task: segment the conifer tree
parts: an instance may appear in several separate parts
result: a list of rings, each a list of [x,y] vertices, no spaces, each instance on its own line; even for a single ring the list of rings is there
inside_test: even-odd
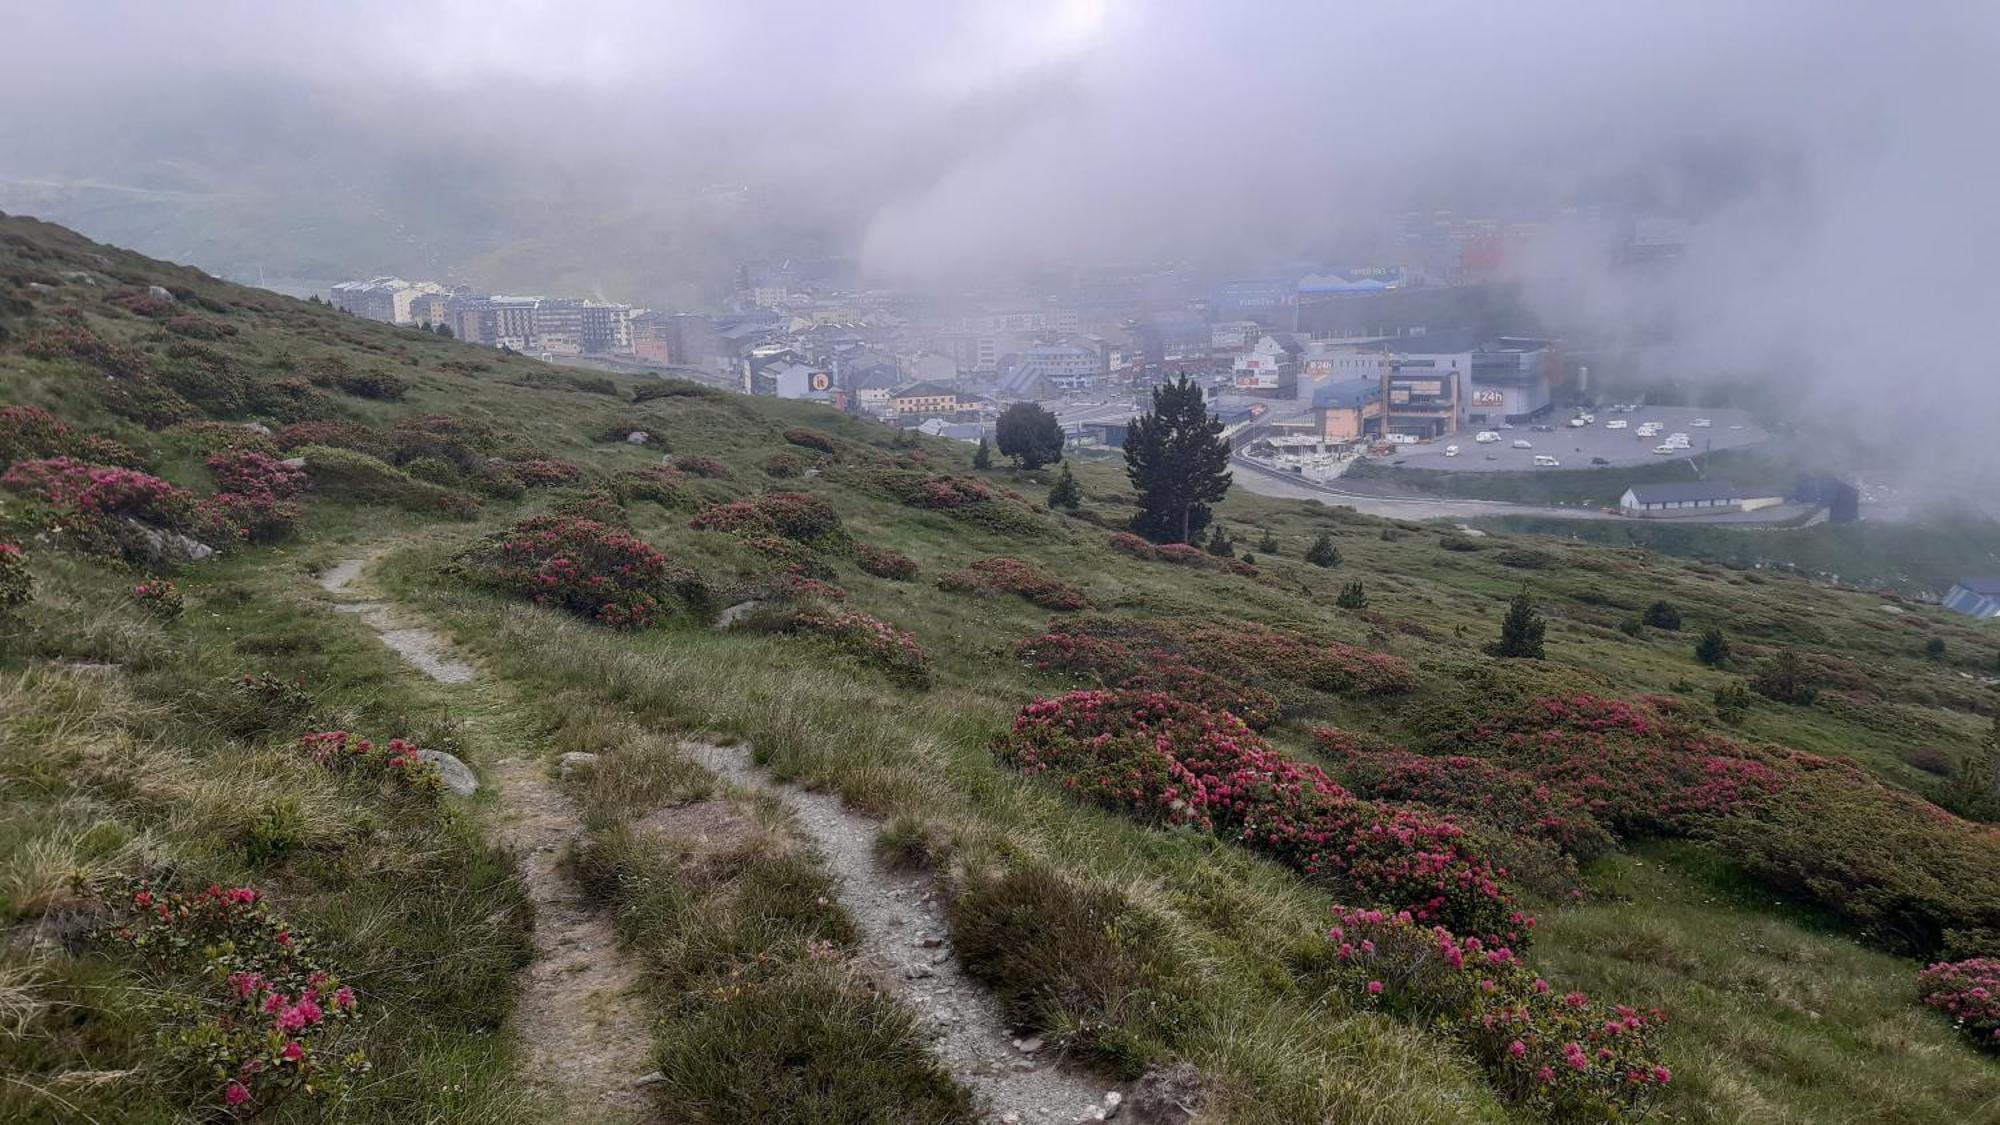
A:
[[[1047,501],[1049,508],[1075,510],[1080,507],[1082,498],[1080,488],[1074,477],[1068,464],[1064,464],[1061,473],[1050,489]]]
[[[1220,435],[1224,425],[1209,413],[1200,388],[1183,375],[1176,381],[1153,389],[1152,410],[1132,420],[1124,447],[1128,476],[1139,494],[1140,511],[1133,521],[1133,530],[1156,542],[1191,543],[1212,517],[1209,505],[1224,498],[1230,485],[1228,442]]]
[[[1505,658],[1543,659],[1546,624],[1525,588],[1513,598],[1503,620],[1500,638],[1488,649],[1492,655]]]

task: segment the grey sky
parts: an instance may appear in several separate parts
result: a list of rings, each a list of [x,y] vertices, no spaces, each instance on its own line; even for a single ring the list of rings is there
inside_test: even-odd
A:
[[[1542,292],[1613,327],[1670,310],[1705,363],[1733,368],[1810,363],[1831,406],[1855,408],[1894,370],[1934,372],[1902,388],[1905,415],[2000,415],[2000,396],[1962,370],[1995,310],[2000,241],[1991,56],[2000,46],[2000,4],[1962,0],[1893,5],[1842,0],[1522,0],[1512,3],[1057,0],[885,3],[406,0],[302,4],[73,1],[11,4],[0,71],[0,176],[210,191],[197,222],[155,200],[138,220],[96,197],[64,204],[145,245],[285,268],[350,267],[324,246],[473,270],[534,270],[605,286],[669,283],[668,273],[599,261],[601,246],[717,268],[758,251],[853,254],[872,275],[905,283],[950,282],[1042,267],[1174,256],[1237,269],[1284,261],[1420,200],[1472,212],[1491,206],[1531,211],[1609,195],[1696,220],[1690,261],[1669,287],[1635,292],[1562,256],[1550,262]],[[748,182],[764,194],[753,214],[722,214],[698,188]],[[399,227],[380,247],[351,231],[372,224]],[[589,213],[582,231],[556,222],[554,212]]]

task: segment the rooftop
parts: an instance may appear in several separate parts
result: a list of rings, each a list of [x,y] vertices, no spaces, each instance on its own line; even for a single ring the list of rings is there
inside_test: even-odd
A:
[[[1723,481],[1693,481],[1631,485],[1628,490],[1639,504],[1667,503],[1709,500],[1733,500],[1741,498],[1745,493],[1733,484]]]
[[[1984,596],[2000,596],[2000,577],[1991,576],[1961,578],[1954,584],[1958,587],[1972,593]]]
[[[1333,383],[1319,387],[1314,391],[1312,405],[1314,409],[1341,408],[1346,409],[1355,409],[1379,398],[1381,389],[1379,381],[1367,379],[1357,379]]]

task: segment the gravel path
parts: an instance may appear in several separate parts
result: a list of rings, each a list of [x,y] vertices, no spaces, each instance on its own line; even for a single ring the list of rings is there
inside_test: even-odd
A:
[[[1010,1030],[997,1001],[965,973],[950,948],[944,910],[928,877],[892,872],[876,860],[874,845],[877,823],[845,808],[836,796],[776,784],[752,766],[746,749],[692,743],[683,748],[699,763],[741,788],[772,793],[786,805],[841,881],[841,901],[861,932],[861,964],[914,1008],[933,1033],[933,1050],[950,1075],[975,1093],[989,1122],[1059,1125],[1102,1120],[1116,1110],[1123,1096],[1108,1083],[1059,1065],[1041,1054],[1040,1040],[1018,1038]]]
[[[492,764],[498,803],[492,838],[516,855],[523,885],[533,905],[535,954],[511,1018],[524,1055],[524,1078],[559,1107],[564,1120],[580,1123],[631,1122],[645,1119],[648,1101],[639,1084],[644,1080],[653,1037],[638,988],[642,976],[636,963],[621,950],[611,921],[591,909],[557,865],[564,845],[581,833],[581,821],[572,803],[546,776],[542,762],[511,757]],[[337,602],[335,609],[359,614],[385,644],[431,678],[444,683],[470,683],[476,672],[470,664],[453,658],[449,644],[435,632],[401,622],[385,602]],[[320,576],[320,587],[339,598],[353,595],[371,556],[340,562]]]

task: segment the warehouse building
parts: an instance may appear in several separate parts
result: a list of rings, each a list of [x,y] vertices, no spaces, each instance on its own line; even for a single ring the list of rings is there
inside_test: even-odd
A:
[[[1943,599],[1944,607],[1959,613],[1978,618],[1989,618],[2000,617],[2000,577],[1965,577],[1954,584]]]

